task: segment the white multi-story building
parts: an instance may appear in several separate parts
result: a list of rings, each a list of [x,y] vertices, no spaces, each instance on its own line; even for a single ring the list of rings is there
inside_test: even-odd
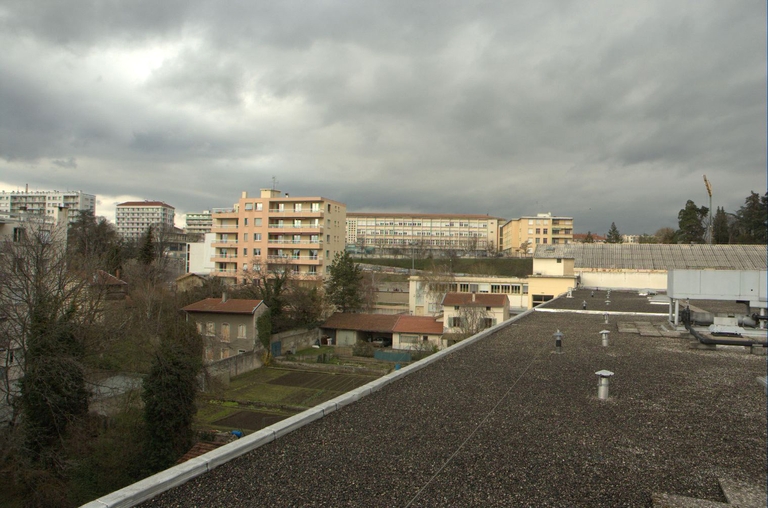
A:
[[[355,212],[347,214],[346,225],[346,242],[349,247],[361,251],[376,250],[407,250],[414,249],[423,250],[476,252],[481,251],[495,251],[499,246],[499,225],[505,222],[503,218],[484,215],[460,214],[417,214],[395,213],[369,213]]]
[[[206,210],[201,212],[191,212],[186,214],[186,224],[185,229],[187,234],[197,234],[204,235],[211,232],[213,221],[211,210]]]
[[[132,201],[118,204],[116,207],[116,222],[117,232],[124,238],[132,240],[137,240],[147,231],[150,226],[159,228],[170,229],[174,227],[175,208],[163,202],[157,201]]]
[[[56,218],[61,208],[69,209],[68,217],[70,222],[74,221],[81,211],[89,210],[95,214],[95,205],[96,199],[94,195],[85,193],[81,191],[26,191],[0,191],[0,213],[6,213],[16,215],[24,212],[40,214],[52,219]]]

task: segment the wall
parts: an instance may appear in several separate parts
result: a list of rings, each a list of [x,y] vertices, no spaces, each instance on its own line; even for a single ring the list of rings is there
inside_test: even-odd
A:
[[[584,287],[594,287],[618,289],[653,289],[666,291],[667,285],[667,270],[629,270],[625,271],[621,270],[601,269],[577,268],[576,270],[581,276],[580,284]]]
[[[427,341],[422,340],[425,334],[404,333],[395,332],[393,335],[393,342],[392,349],[399,349],[407,350],[414,349],[420,349],[424,347],[425,343],[440,348],[444,346],[441,343],[441,335],[430,334],[426,335]],[[406,335],[410,336],[417,335],[419,336],[419,343],[401,343],[401,335]]]
[[[533,307],[533,297],[537,295],[552,295],[554,298],[561,294],[566,293],[569,287],[575,288],[576,284],[575,277],[541,277],[533,276],[529,278],[529,293],[527,303],[528,308]]]
[[[241,354],[206,365],[209,376],[227,385],[229,384],[231,377],[246,373],[261,367],[263,364],[261,360],[261,355],[264,349],[260,349]]]
[[[320,338],[321,332],[319,328],[305,329],[291,330],[277,334],[272,334],[270,342],[273,343],[279,341],[281,344],[281,354],[285,354],[287,351],[292,350],[296,351],[310,347]]]

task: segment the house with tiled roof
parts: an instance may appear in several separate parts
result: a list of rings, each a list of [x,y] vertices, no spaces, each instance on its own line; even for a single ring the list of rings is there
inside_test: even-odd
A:
[[[442,301],[444,333],[462,335],[473,334],[507,320],[510,316],[509,309],[509,301],[505,294],[471,293],[447,293]]]
[[[391,345],[394,349],[414,349],[419,348],[426,342],[441,348],[442,323],[432,317],[354,313],[336,313],[329,317],[321,326],[323,333],[330,337],[333,343],[340,346],[351,346],[360,341],[371,342],[375,341],[381,344]]]
[[[261,315],[269,310],[262,300],[248,299],[230,299],[225,292],[221,298],[208,298],[186,306],[182,310],[186,313],[188,321],[194,322],[198,331],[203,337],[205,341],[204,359],[208,362],[218,361],[239,354],[249,352],[261,347],[256,322]]]

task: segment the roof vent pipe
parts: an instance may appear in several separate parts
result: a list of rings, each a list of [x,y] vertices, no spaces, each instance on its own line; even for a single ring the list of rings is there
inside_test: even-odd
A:
[[[555,339],[555,351],[558,355],[562,353],[562,339],[564,335],[558,328],[556,332],[553,336]]]
[[[599,332],[601,334],[602,342],[602,346],[604,347],[608,347],[609,345],[609,337],[610,331],[606,330],[603,330]]]
[[[607,400],[609,396],[609,378],[615,374],[611,371],[605,370],[601,370],[595,373],[599,377],[598,392],[598,400]]]
[[[222,300],[221,298],[222,303],[226,303],[228,300],[228,293],[225,291],[223,291],[222,294]]]
[[[606,311],[604,314],[604,322],[605,324],[609,324],[609,319],[608,321],[609,315]]]

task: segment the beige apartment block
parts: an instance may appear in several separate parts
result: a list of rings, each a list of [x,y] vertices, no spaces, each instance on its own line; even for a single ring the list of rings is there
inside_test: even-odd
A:
[[[573,217],[554,216],[550,213],[540,213],[535,216],[524,216],[517,219],[512,219],[500,227],[500,234],[502,250],[507,255],[531,256],[538,245],[547,245],[568,244],[573,242]]]
[[[193,234],[202,235],[210,233],[213,223],[212,214],[210,210],[206,210],[201,212],[190,212],[185,215],[185,232],[188,234]]]
[[[406,254],[413,251],[454,251],[472,253],[495,251],[499,248],[499,227],[506,219],[485,215],[439,214],[377,213],[356,212],[347,214],[346,227],[346,242],[350,249],[361,252],[391,253],[398,250]]]
[[[71,223],[76,219],[81,211],[89,211],[95,214],[95,195],[85,193],[81,191],[29,191],[28,186],[25,191],[0,191],[0,213],[5,213],[16,215],[25,213],[40,214],[50,219],[57,220],[60,207],[69,209],[68,219]]]
[[[321,280],[327,274],[336,254],[344,251],[345,244],[344,229],[346,214],[346,205],[323,197],[294,197],[275,189],[261,189],[259,197],[249,197],[245,191],[238,202],[230,209],[213,209],[212,219],[214,274],[225,278],[228,283],[240,283],[254,274],[266,270],[273,272],[289,271],[293,277],[308,280]]]

